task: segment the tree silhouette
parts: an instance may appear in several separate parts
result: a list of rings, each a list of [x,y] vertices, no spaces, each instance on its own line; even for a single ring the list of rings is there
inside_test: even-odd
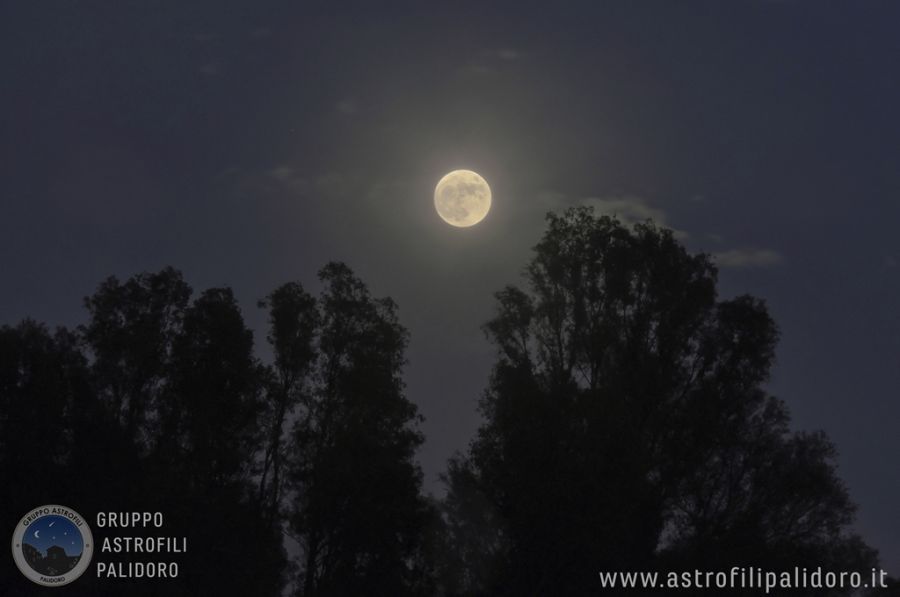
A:
[[[178,272],[169,268],[154,274],[141,274],[123,282],[109,277],[86,302],[90,320],[75,332],[60,329],[54,333],[31,321],[0,329],[0,469],[3,480],[0,501],[12,529],[21,514],[38,505],[63,501],[92,520],[97,511],[159,511],[165,514],[166,528],[150,532],[188,537],[188,553],[174,556],[184,574],[163,584],[136,579],[103,584],[88,573],[67,589],[72,595],[158,595],[236,594],[279,595],[284,561],[281,532],[266,523],[252,495],[252,467],[261,437],[257,417],[263,406],[263,370],[254,357],[252,336],[229,289],[210,289],[190,303],[191,291]],[[3,574],[15,595],[28,595],[39,589],[17,573]],[[104,555],[106,561],[123,561],[122,556]],[[101,531],[110,535],[136,533],[126,531]]]
[[[274,363],[264,367],[254,355],[253,339],[230,288],[213,288],[194,295],[179,271],[169,268],[120,281],[109,277],[85,303],[90,320],[75,331],[51,331],[32,321],[0,329],[0,477],[14,481],[1,485],[0,502],[12,527],[20,514],[39,504],[66,501],[93,520],[95,511],[160,511],[165,515],[167,535],[188,536],[188,553],[175,556],[184,574],[163,584],[123,579],[107,585],[86,576],[69,588],[73,595],[268,595],[282,594],[286,578],[285,531],[296,538],[301,550],[292,584],[299,595],[431,595],[432,561],[439,529],[435,506],[421,495],[421,473],[413,458],[422,438],[415,426],[421,417],[403,394],[402,370],[408,334],[398,321],[394,302],[370,297],[365,285],[344,264],[330,263],[319,274],[325,289],[317,300],[296,283],[281,285],[259,303],[268,310]],[[10,570],[14,593],[24,595],[36,588]],[[122,556],[106,555],[105,560],[122,561]]]
[[[191,290],[178,271],[168,268],[156,274],[141,274],[121,283],[110,277],[86,303],[92,317],[82,330],[93,360],[93,380],[98,394],[118,419],[124,433],[134,441],[139,460],[118,479],[120,486],[133,489],[117,503],[107,495],[97,495],[89,502],[93,507],[111,503],[117,511],[133,509],[164,512],[170,532],[186,535],[191,549],[177,558],[186,574],[167,586],[170,594],[225,593],[236,590],[263,595],[278,593],[283,556],[278,530],[262,523],[263,516],[250,496],[253,488],[252,466],[262,431],[256,417],[264,407],[262,391],[263,370],[253,355],[253,340],[230,289],[209,289],[190,302]],[[133,591],[159,591],[135,580]]]
[[[4,480],[0,494],[0,505],[8,512],[24,513],[35,506],[34,500],[51,499],[60,483],[80,494],[79,485],[73,483],[72,467],[87,461],[111,448],[121,448],[124,442],[121,434],[109,433],[94,439],[95,432],[112,430],[110,418],[106,417],[91,393],[87,363],[79,350],[77,337],[63,328],[52,334],[45,326],[26,319],[15,327],[3,326],[0,330],[0,479]],[[84,480],[88,483],[99,479],[88,476]]]
[[[149,411],[157,407],[171,364],[173,342],[181,329],[186,308],[192,291],[179,272],[170,267],[153,274],[139,274],[122,283],[113,276],[105,280],[93,295],[84,300],[91,321],[80,330],[93,358],[92,369],[96,390],[110,405],[112,411],[129,434],[149,447],[157,441],[163,430],[154,427],[148,419]]]
[[[870,591],[870,595],[881,595],[885,597],[893,597],[900,596],[900,580],[889,577],[886,580],[887,588],[880,588]]]
[[[408,337],[392,300],[375,298],[345,264],[329,263],[319,273],[322,292],[315,298],[298,283],[283,284],[259,303],[268,310],[272,364],[265,365],[254,355],[254,341],[230,288],[211,288],[196,295],[172,267],[121,281],[109,277],[85,303],[89,321],[74,330],[52,329],[30,320],[0,328],[0,503],[7,529],[36,505],[63,501],[93,520],[97,511],[163,511],[167,526],[156,534],[188,537],[188,553],[174,556],[184,573],[175,580],[153,583],[138,579],[104,583],[87,574],[65,590],[71,595],[281,595],[289,587],[297,597],[459,595],[584,595],[597,593],[599,571],[817,567],[868,570],[875,554],[849,530],[855,510],[835,469],[835,449],[824,434],[791,432],[786,405],[764,391],[779,334],[763,302],[747,295],[721,301],[716,294],[716,270],[706,255],[689,255],[669,231],[644,223],[631,228],[582,208],[549,218],[549,226],[526,271],[528,290],[508,286],[497,294],[497,314],[485,327],[497,350],[497,360],[481,408],[486,419],[468,453],[451,460],[445,477],[450,492],[439,505],[422,495],[422,474],[413,457],[422,442],[417,408],[405,397],[402,376]],[[40,590],[14,571],[8,558],[0,560],[0,582],[9,594],[28,595]]]
[[[301,546],[304,555],[296,594],[306,597],[332,595],[402,595],[427,594],[427,574],[423,574],[420,559],[425,525],[430,515],[430,506],[421,495],[421,473],[413,459],[422,438],[414,426],[420,417],[415,406],[404,397],[401,373],[408,334],[397,321],[396,306],[390,299],[372,299],[363,283],[344,264],[330,263],[318,275],[325,287],[318,302],[317,354],[307,392],[292,435],[290,485],[293,492],[289,514],[289,527]],[[279,334],[273,333],[276,362],[291,361],[290,354],[298,354],[301,362],[306,363],[306,341],[279,343]],[[301,320],[312,321],[304,309],[295,309]],[[305,326],[286,326],[297,331]]]
[[[273,348],[275,357],[267,385],[268,405],[265,443],[259,483],[259,500],[265,509],[270,522],[274,523],[278,517],[283,491],[284,435],[289,416],[293,415],[307,396],[310,372],[316,357],[314,342],[318,331],[319,317],[316,300],[298,283],[286,283],[275,290],[258,306],[269,309],[270,332],[267,338]]]
[[[62,501],[61,496],[84,515],[91,516],[90,504],[118,504],[128,502],[137,492],[131,483],[138,461],[136,444],[94,389],[88,362],[81,350],[81,342],[77,334],[61,328],[51,333],[44,325],[26,319],[16,327],[0,327],[0,480],[0,505],[7,530],[14,528],[21,516],[36,506]],[[11,558],[0,558],[0,585],[9,595],[29,595],[41,590],[15,571]],[[93,585],[93,578],[68,591],[73,595],[103,595]]]
[[[748,296],[719,301],[716,294],[716,269],[706,255],[689,255],[669,231],[645,222],[628,229],[611,217],[596,217],[588,207],[548,216],[548,228],[526,270],[528,291],[510,286],[497,293],[497,314],[485,327],[497,350],[497,361],[481,407],[486,420],[466,456],[451,463],[446,479],[450,490],[444,508],[452,547],[447,569],[466,569],[470,576],[456,575],[448,593],[475,595],[586,595],[598,592],[598,571],[715,568],[739,565],[781,569],[809,563],[841,569],[865,568],[875,560],[872,551],[848,531],[855,509],[835,471],[833,446],[823,434],[790,433],[785,405],[764,391],[779,334],[762,301]]]

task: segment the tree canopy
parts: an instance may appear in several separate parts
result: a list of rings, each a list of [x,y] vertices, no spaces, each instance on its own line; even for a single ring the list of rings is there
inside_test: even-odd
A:
[[[524,287],[509,286],[496,293],[496,314],[483,328],[497,350],[493,371],[479,406],[485,420],[469,449],[448,462],[445,498],[425,497],[416,453],[423,442],[418,407],[405,396],[403,372],[409,335],[391,298],[376,298],[345,263],[329,263],[319,271],[317,295],[295,281],[278,286],[258,303],[268,314],[269,363],[260,359],[235,295],[227,286],[195,293],[175,268],[104,281],[86,301],[87,322],[75,329],[53,329],[29,319],[0,329],[0,504],[11,529],[20,515],[39,504],[64,501],[90,518],[96,511],[161,511],[166,517],[166,534],[188,536],[189,550],[178,557],[185,574],[161,585],[129,580],[107,585],[87,576],[68,588],[71,595],[282,595],[288,590],[298,597],[596,595],[601,571],[720,570],[740,566],[777,570],[801,567],[866,571],[877,562],[874,553],[852,530],[855,508],[836,470],[836,449],[823,432],[794,432],[785,403],[766,391],[779,333],[764,301],[750,296],[718,297],[716,267],[708,255],[689,253],[672,233],[649,222],[628,226],[583,207],[548,217],[548,227],[526,268]],[[3,568],[13,593],[25,594],[28,580]]]
[[[354,594],[429,595],[432,587],[423,554],[426,523],[437,515],[421,492],[421,473],[413,457],[423,439],[416,428],[421,416],[403,394],[402,370],[408,334],[398,321],[394,302],[371,297],[364,283],[344,264],[330,263],[319,273],[324,292],[314,298],[296,281],[279,286],[259,304],[269,312],[272,363],[264,364],[255,355],[253,337],[230,288],[212,288],[195,295],[179,271],[169,268],[120,280],[108,277],[85,302],[89,321],[75,330],[51,330],[31,320],[0,328],[0,497],[11,528],[22,513],[39,504],[65,501],[90,518],[98,511],[158,511],[164,513],[167,534],[188,536],[188,552],[173,557],[184,573],[162,584],[138,580],[101,583],[87,575],[68,588],[73,594],[106,595],[281,595],[287,583],[301,597]],[[3,574],[21,595],[28,591],[28,581],[11,570]]]
[[[835,449],[823,433],[792,433],[785,404],[765,390],[779,333],[763,301],[749,296],[718,298],[716,268],[707,254],[690,255],[670,231],[648,222],[626,227],[614,218],[595,215],[588,207],[548,216],[548,227],[525,271],[526,289],[510,286],[496,293],[497,312],[484,328],[497,349],[497,360],[481,406],[485,421],[467,454],[450,462],[445,512],[455,560],[451,565],[456,594],[525,595],[589,595],[599,590],[598,571],[673,569],[718,569],[738,564],[777,569],[808,565],[863,568],[873,561],[873,554],[850,530],[855,508],[835,470]]]

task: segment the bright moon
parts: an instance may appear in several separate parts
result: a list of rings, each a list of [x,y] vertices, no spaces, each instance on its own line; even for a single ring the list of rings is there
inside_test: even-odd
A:
[[[462,227],[468,227],[479,223],[487,214],[491,206],[491,190],[485,179],[475,172],[468,170],[455,170],[445,175],[437,184],[434,195],[435,208],[442,219],[453,226]]]

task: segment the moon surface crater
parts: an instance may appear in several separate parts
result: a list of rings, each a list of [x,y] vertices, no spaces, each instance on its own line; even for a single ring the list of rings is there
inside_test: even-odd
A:
[[[471,170],[455,170],[445,175],[436,185],[434,196],[435,207],[441,218],[449,224],[459,227],[468,227],[479,223],[487,214],[490,209],[492,199],[490,187],[483,177]]]

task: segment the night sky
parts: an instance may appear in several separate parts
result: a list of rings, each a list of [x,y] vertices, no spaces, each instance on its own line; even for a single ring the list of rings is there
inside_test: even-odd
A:
[[[47,556],[47,549],[53,546],[62,547],[68,556],[79,556],[83,553],[84,543],[80,532],[74,524],[62,516],[51,515],[45,516],[30,524],[23,538],[23,542],[39,550],[43,556]]]
[[[840,451],[841,474],[860,508],[858,530],[880,551],[885,569],[900,575],[900,431],[900,34],[900,4],[892,2],[628,2],[552,5],[425,3],[394,10],[372,2],[339,11],[320,2],[6,2],[0,12],[0,202],[0,324],[26,317],[73,326],[86,319],[80,302],[108,275],[125,276],[171,264],[183,271],[195,290],[226,283],[235,289],[263,356],[266,315],[255,303],[280,283],[295,279],[316,290],[315,272],[328,260],[345,260],[378,295],[392,295],[412,336],[407,370],[408,394],[427,418],[421,458],[428,491],[441,492],[437,478],[450,454],[465,448],[480,421],[476,408],[495,354],[479,328],[493,313],[493,292],[519,278],[548,211],[586,203],[630,221],[650,217],[677,230],[690,250],[718,254],[722,297],[747,292],[766,299],[783,333],[771,388],[792,410],[795,429],[825,429]],[[492,185],[494,204],[486,220],[470,229],[451,228],[434,213],[432,190],[443,174],[458,167],[476,170]]]

